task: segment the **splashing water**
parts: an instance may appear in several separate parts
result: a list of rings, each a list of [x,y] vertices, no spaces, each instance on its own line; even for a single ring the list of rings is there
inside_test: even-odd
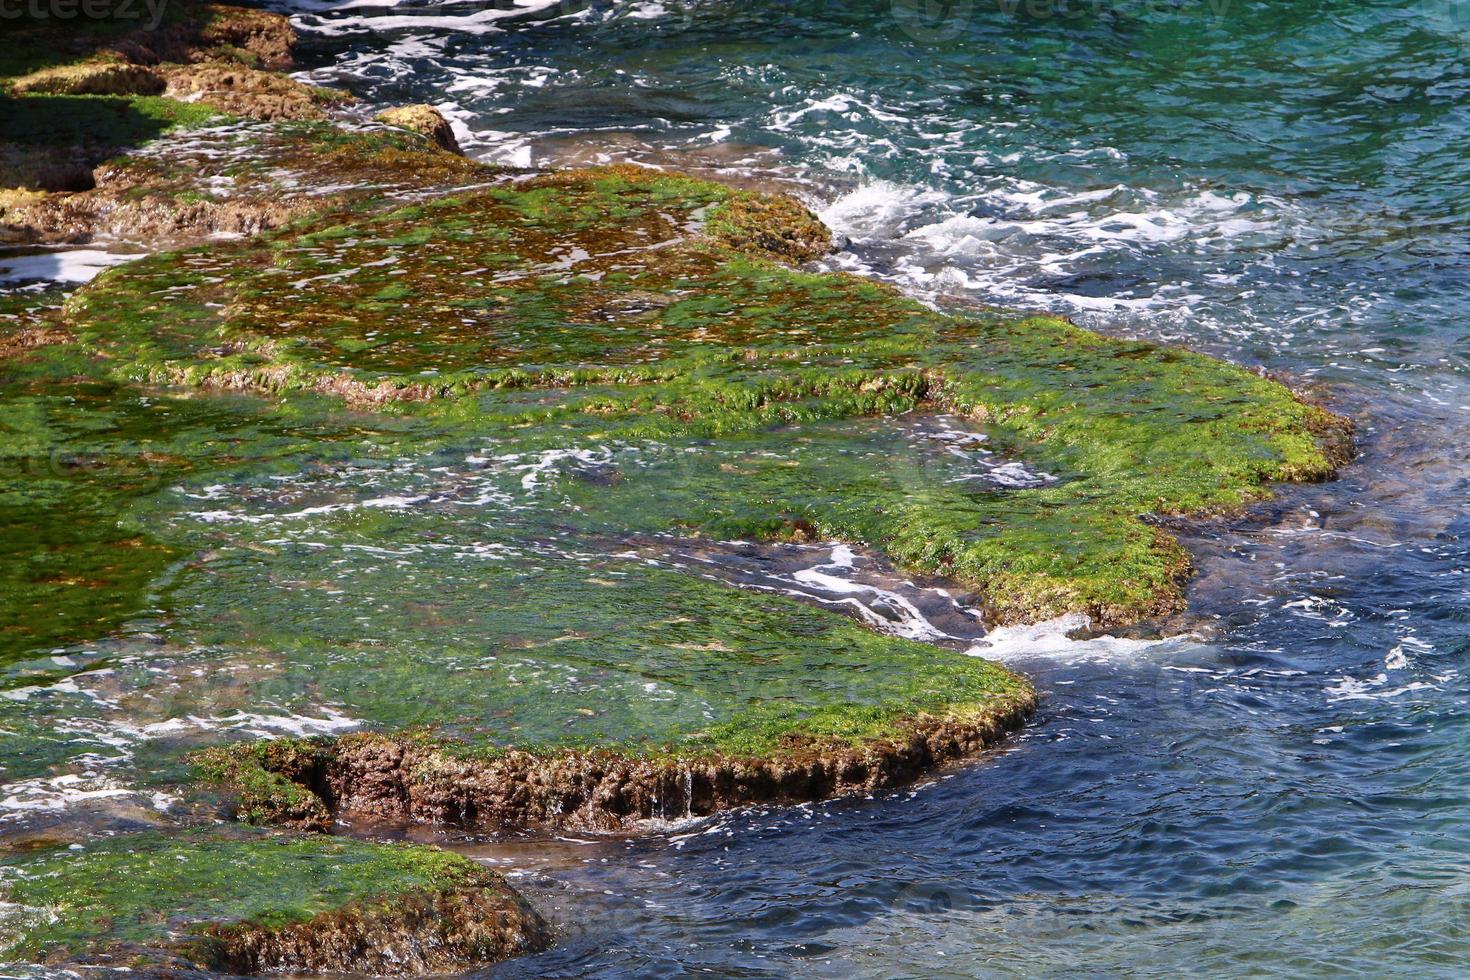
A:
[[[638,976],[698,971],[772,977],[1107,973],[1456,974],[1470,951],[1463,923],[1470,886],[1465,690],[1467,423],[1467,346],[1470,72],[1463,33],[1438,5],[1413,2],[1130,5],[951,4],[952,18],[913,19],[920,4],[857,1],[415,5],[295,4],[313,81],[347,85],[369,106],[426,100],[445,110],[471,154],[514,165],[632,160],[797,192],[845,239],[830,264],[890,280],[938,305],[998,304],[1060,310],[1099,330],[1169,340],[1320,384],[1361,423],[1363,459],[1334,484],[1286,490],[1259,521],[1222,522],[1185,538],[1197,557],[1194,633],[1181,638],[1079,638],[1080,621],[989,634],[966,632],[967,600],[888,574],[874,558],[825,546],[758,551],[735,543],[618,542],[650,564],[682,562],[724,580],[851,608],[873,625],[1002,659],[1034,677],[1048,697],[1030,733],[1004,756],[890,797],[676,822],[648,840],[451,841],[503,869],[562,924],[566,940],[549,954],[498,968],[494,976]],[[499,460],[507,481],[440,480],[419,469],[340,501],[302,496],[300,510],[271,512],[283,538],[308,539],[315,506],[514,508],[517,492],[543,491],[559,467],[607,465],[607,459]],[[263,514],[226,487],[207,512],[252,519]],[[96,783],[34,788],[37,802],[48,792],[132,794],[102,775]],[[969,453],[970,474],[1000,474],[974,447],[935,442]]]

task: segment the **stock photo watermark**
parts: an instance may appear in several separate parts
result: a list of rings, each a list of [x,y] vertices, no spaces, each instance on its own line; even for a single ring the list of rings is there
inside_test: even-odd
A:
[[[136,25],[147,31],[157,30],[166,15],[170,0],[0,0],[0,23],[48,25],[87,22],[116,22],[128,25]]]
[[[1421,23],[1424,28],[1449,40],[1463,48],[1470,48],[1470,0],[1420,0],[1418,7],[1421,18]]]
[[[142,447],[124,446],[105,451],[88,452],[58,449],[34,454],[0,457],[0,474],[18,475],[28,479],[85,480],[92,484],[137,493],[155,490],[163,486],[170,468],[168,458]]]
[[[1204,13],[1215,19],[1224,18],[1236,0],[892,0],[891,12],[899,27],[913,39],[927,43],[936,43],[955,39],[965,32],[978,18],[992,12],[1008,17],[1023,17],[1037,21],[1065,21],[1105,17],[1124,20],[1152,18],[1189,13]],[[1458,0],[1441,0],[1452,4]]]

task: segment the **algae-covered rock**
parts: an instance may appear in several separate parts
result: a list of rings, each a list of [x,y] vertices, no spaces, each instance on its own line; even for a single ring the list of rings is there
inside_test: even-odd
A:
[[[223,62],[209,62],[164,69],[167,96],[184,101],[201,103],[238,117],[261,120],[314,120],[323,118],[325,109],[351,101],[351,96],[344,92],[307,85],[285,75]]]
[[[331,816],[324,801],[310,788],[319,781],[323,762],[321,748],[310,743],[293,740],[280,740],[208,749],[198,754],[196,762],[204,779],[226,789],[232,794],[234,817],[247,824],[289,827],[302,830],[323,831],[330,828]]]
[[[294,740],[248,743],[211,751],[203,763],[214,779],[228,772],[228,785],[244,798],[259,799],[257,787],[270,786],[269,800],[311,798],[313,809],[353,818],[492,829],[525,828],[632,831],[652,820],[693,818],[753,803],[799,803],[895,788],[948,764],[975,757],[1021,727],[1036,705],[1035,694],[1022,681],[996,672],[994,688],[966,704],[930,693],[934,714],[907,714],[880,703],[851,714],[829,705],[825,719],[817,712],[727,719],[713,738],[652,754],[629,748],[612,735],[604,748],[537,752],[476,750],[473,742],[414,735],[403,737],[364,734],[304,743]],[[258,806],[250,819],[263,824],[299,826],[300,803]],[[309,767],[276,764],[291,757],[311,759]],[[835,722],[833,733],[812,735],[807,732]],[[957,665],[937,663],[936,676]],[[953,674],[962,687],[970,680]]]
[[[220,120],[216,110],[161,97],[79,96],[37,94],[13,98],[0,93],[0,117],[7,122],[0,134],[0,188],[68,192],[87,190],[96,185],[91,169],[123,148],[144,143],[177,129],[195,127]]]
[[[726,576],[719,549],[813,547],[820,568],[850,567],[857,551],[974,591],[991,625],[1080,613],[1105,626],[1165,615],[1182,607],[1189,555],[1148,517],[1236,509],[1269,493],[1269,480],[1326,478],[1342,457],[1343,422],[1251,372],[1188,352],[1103,337],[1051,316],[941,314],[869,280],[795,269],[821,245],[804,208],[678,175],[612,167],[504,181],[432,199],[347,201],[261,238],[154,256],[106,273],[69,299],[56,324],[77,342],[37,350],[28,370],[86,376],[98,389],[90,410],[150,420],[149,451],[166,450],[168,492],[145,495],[49,480],[16,481],[66,499],[84,486],[98,516],[126,514],[126,528],[189,559],[172,566],[148,640],[119,637],[105,654],[124,661],[146,649],[148,673],[85,674],[91,652],[59,664],[23,637],[21,666],[32,685],[2,755],[34,779],[75,766],[89,746],[71,731],[168,730],[177,743],[148,742],[154,758],[190,758],[229,814],[319,828],[334,814],[438,823],[636,829],[647,818],[692,816],[747,802],[801,800],[889,787],[987,748],[1020,723],[1036,698],[1026,681],[991,663],[911,638],[946,639],[932,629],[875,631],[822,604],[785,596],[799,575]],[[3,395],[40,418],[33,439],[77,445],[76,404],[34,385]],[[318,157],[388,167],[405,132],[322,140]],[[331,732],[323,741],[219,747],[264,730]],[[435,150],[416,156],[485,180],[469,161]],[[15,563],[28,568],[53,552],[26,544]],[[27,571],[17,602],[34,600],[43,581]]]
[[[180,3],[169,5],[173,17],[156,31],[130,33],[119,46],[136,61],[183,63],[234,60],[251,67],[277,71],[292,68],[296,35],[286,15],[270,11],[214,3]]]
[[[710,234],[723,243],[740,250],[766,252],[797,262],[819,259],[833,250],[833,242],[830,232],[815,215],[793,198],[782,195],[760,195],[748,194],[734,197],[723,205],[708,229]]]
[[[1078,611],[1107,626],[1178,611],[1190,562],[1174,540],[1141,517],[1235,508],[1265,495],[1268,480],[1322,479],[1333,474],[1342,423],[1271,380],[1197,354],[1100,336],[1053,317],[938,314],[884,287],[846,275],[809,275],[783,265],[794,243],[809,240],[803,213],[786,210],[798,229],[731,237],[750,215],[784,213],[743,193],[681,177],[613,169],[561,174],[346,223],[327,221],[284,238],[187,257],[160,257],[105,276],[71,303],[71,321],[132,378],[228,389],[320,392],[363,404],[463,402],[451,411],[479,415],[485,431],[497,431],[500,391],[543,388],[567,391],[551,408],[525,411],[506,445],[529,449],[599,440],[721,439],[778,426],[926,411],[969,419],[997,446],[1015,445],[1050,479],[1001,493],[983,481],[929,487],[916,496],[897,473],[861,473],[813,460],[796,467],[749,466],[684,488],[653,469],[578,498],[585,511],[650,532],[680,528],[726,537],[812,535],[871,544],[909,568],[951,576],[980,591],[995,622],[1032,621]],[[172,283],[189,283],[186,298],[156,299]],[[310,304],[300,302],[303,282],[313,282]]]
[[[125,834],[69,847],[31,849],[0,855],[0,960],[143,967],[177,957],[205,968],[238,973],[288,972],[301,973],[344,972],[403,975],[461,970],[542,949],[550,942],[546,924],[498,876],[468,860],[433,848],[374,844],[328,837],[294,837],[202,829]]]
[[[239,125],[192,133],[187,140],[160,142],[145,153],[107,162],[93,170],[78,162],[76,174],[86,182],[69,195],[0,194],[0,239],[25,244],[73,243],[115,238],[156,248],[178,247],[221,235],[252,235],[281,226],[307,214],[390,192],[452,187],[492,176],[495,171],[444,153],[423,137],[405,131],[349,133],[322,122],[262,126]]]
[[[95,0],[85,17],[14,18],[6,23],[7,50],[0,52],[0,77],[15,77],[50,66],[102,59],[146,66],[228,60],[263,69],[280,70],[291,68],[296,36],[287,16],[279,13],[224,4],[202,3],[191,0],[173,0],[160,8],[161,19],[155,24],[140,23],[141,6],[124,0]],[[118,16],[107,16],[109,6],[119,6]]]
[[[95,184],[91,169],[105,160],[174,130],[217,120],[221,112],[255,119],[314,119],[350,98],[344,93],[304,85],[276,72],[290,67],[294,33],[283,15],[211,4],[171,3],[160,9],[162,22],[141,29],[132,15],[108,18],[104,0],[81,21],[57,17],[7,26],[6,47],[0,54],[0,189],[64,193],[91,190]],[[28,230],[29,218],[12,216],[9,207],[0,212],[0,242],[46,240],[45,232]]]
[[[447,152],[464,155],[451,126],[438,110],[429,105],[412,105],[388,109],[378,114],[376,119],[388,125],[419,133]]]
[[[163,76],[154,70],[143,66],[107,61],[94,61],[45,69],[27,75],[14,81],[11,87],[12,92],[17,95],[40,94],[65,95],[158,95],[164,91],[166,84]]]

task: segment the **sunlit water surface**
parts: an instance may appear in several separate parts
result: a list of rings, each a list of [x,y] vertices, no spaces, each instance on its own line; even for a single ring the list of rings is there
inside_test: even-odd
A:
[[[1461,974],[1470,952],[1470,730],[1464,677],[1470,607],[1466,571],[1470,241],[1470,26],[1453,4],[1402,2],[1072,4],[1038,17],[1039,4],[792,1],[549,5],[512,18],[500,5],[296,5],[313,79],[349,86],[372,107],[418,100],[440,105],[472,154],[517,165],[628,159],[786,188],[806,198],[846,240],[831,265],[887,278],[939,304],[989,303],[1060,310],[1097,329],[1179,342],[1314,384],[1361,425],[1362,460],[1332,485],[1290,489],[1252,518],[1186,535],[1199,559],[1196,635],[1162,641],[1065,639],[1055,630],[994,633],[976,647],[1032,675],[1047,697],[1030,731],[1002,755],[894,796],[672,824],[649,839],[465,840],[440,837],[504,870],[557,921],[564,939],[552,952],[490,970],[492,976],[947,976],[1102,973]],[[753,570],[749,555],[682,554],[741,584],[791,584],[803,570],[837,571],[846,557],[819,552]],[[965,618],[920,589],[905,594],[937,617]]]

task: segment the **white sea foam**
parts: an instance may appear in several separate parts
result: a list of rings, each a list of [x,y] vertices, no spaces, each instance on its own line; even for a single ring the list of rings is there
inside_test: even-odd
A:
[[[37,281],[79,284],[87,282],[108,268],[141,258],[142,254],[114,252],[98,249],[60,249],[32,254],[8,256],[0,255],[0,285]]]
[[[165,793],[141,790],[104,773],[92,771],[29,779],[0,785],[0,824],[17,822],[42,814],[52,814],[78,807],[110,806],[125,802],[163,812],[178,802],[177,798]]]
[[[1127,276],[1099,291],[1096,279],[1113,265],[1146,258],[1158,247],[1211,250],[1248,235],[1267,243],[1289,240],[1300,221],[1286,201],[1239,192],[1225,193],[1209,188],[1184,188],[1171,193],[1115,185],[1078,191],[1003,176],[973,193],[961,194],[885,180],[866,180],[820,209],[821,218],[855,247],[829,261],[850,271],[890,278],[924,298],[966,293],[986,301],[1084,312],[1178,310],[1197,302],[1201,294],[1193,283],[1154,274],[1147,289],[1137,294]],[[1074,279],[1088,289],[1068,288]],[[1217,280],[1212,288],[1230,285]]]
[[[829,561],[791,573],[791,581],[832,598],[825,601],[851,606],[870,625],[890,634],[917,640],[931,640],[947,638],[948,634],[935,627],[909,599],[893,590],[854,581],[850,578],[856,567],[856,556],[850,547],[838,544],[832,547]],[[873,607],[881,604],[887,615],[876,612]]]
[[[507,8],[489,7],[475,0],[463,3],[447,2],[434,5],[405,6],[412,13],[397,13],[397,5],[376,0],[291,0],[283,7],[296,13],[293,21],[299,29],[324,35],[342,35],[371,31],[388,33],[419,29],[470,34],[481,34],[500,30],[503,22],[552,10],[561,4],[562,0],[520,0]],[[422,38],[413,38],[416,44],[424,43]]]
[[[859,242],[890,240],[900,236],[905,225],[913,220],[920,209],[948,202],[949,196],[939,191],[879,180],[867,182],[843,195],[820,210],[819,217],[838,235]]]
[[[1190,641],[1187,637],[1146,640],[1121,638],[1105,635],[1083,639],[1074,639],[1069,635],[1091,627],[1091,620],[1083,614],[1070,614],[1034,625],[1003,627],[992,630],[966,652],[972,655],[1005,662],[1018,662],[1043,659],[1092,662],[1133,661],[1146,653]]]

